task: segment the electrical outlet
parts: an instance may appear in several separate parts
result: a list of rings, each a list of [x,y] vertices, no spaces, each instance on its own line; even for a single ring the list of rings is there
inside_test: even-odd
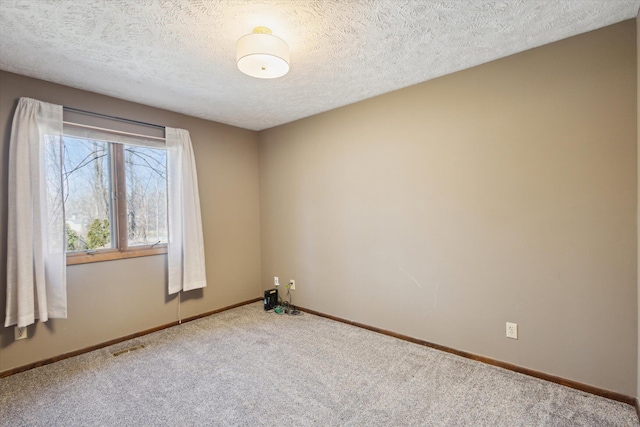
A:
[[[274,276],[274,285],[275,287],[279,286],[279,280],[278,276]]]
[[[17,327],[17,325],[14,329],[14,337],[15,341],[25,339],[27,338],[27,327]]]
[[[291,279],[289,283],[289,288],[290,290],[294,290],[296,289],[295,286],[295,280]]]
[[[506,337],[514,339],[518,339],[517,335],[518,333],[517,328],[517,324],[508,322],[506,322]]]

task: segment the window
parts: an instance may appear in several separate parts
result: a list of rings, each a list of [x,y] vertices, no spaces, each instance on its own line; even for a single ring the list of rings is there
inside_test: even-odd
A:
[[[112,148],[110,143],[92,140],[64,137],[64,166],[63,173],[65,216],[65,226],[67,238],[67,252],[89,251],[114,247],[112,237],[116,234],[111,230],[114,224],[112,196],[114,189],[112,185]]]
[[[194,153],[189,132],[184,129],[165,127],[68,108],[64,109],[96,118],[149,127],[163,133],[163,137],[130,132],[107,130],[87,123],[75,124],[64,120],[62,106],[23,97],[18,101],[12,124],[10,139],[8,180],[7,289],[6,325],[28,326],[38,319],[44,323],[50,318],[67,318],[66,264],[166,253],[167,290],[169,295],[206,287],[207,283],[203,233]],[[147,225],[140,227],[138,220],[134,226],[128,225],[127,216],[145,219]],[[65,221],[65,204],[75,222],[73,226]],[[127,208],[127,186],[131,187],[130,199],[138,202]],[[162,197],[167,198],[167,215],[163,214]],[[67,251],[67,230],[72,238],[71,249]],[[154,236],[153,211],[154,200],[157,207]],[[168,235],[171,241],[162,247],[161,237]],[[156,148],[159,150],[137,150],[139,146]],[[157,243],[146,245],[150,238],[159,238]],[[101,137],[93,131],[105,133],[110,136]],[[142,189],[145,197],[143,201],[139,196]],[[133,136],[131,143],[123,139]],[[47,280],[40,280],[43,273]]]
[[[166,150],[144,147],[124,146],[124,155],[125,179],[127,216],[127,247],[163,243],[167,243],[167,222],[166,177]]]
[[[148,141],[127,137],[125,142],[105,132],[96,132],[65,125],[63,141],[64,168],[63,173],[65,220],[67,243],[67,264],[74,264],[165,253],[167,240],[167,210],[166,149],[156,142],[149,146]]]

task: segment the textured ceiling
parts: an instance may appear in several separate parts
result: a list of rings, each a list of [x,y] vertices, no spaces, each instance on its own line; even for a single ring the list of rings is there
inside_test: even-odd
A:
[[[0,69],[207,119],[255,130],[268,128],[467,68],[518,52],[635,17],[638,11],[640,0],[515,0],[493,1],[479,0],[457,1],[409,0],[285,0],[281,1],[145,0],[0,0]],[[235,42],[258,26],[266,26],[290,44],[291,70],[285,77],[271,80],[254,79],[241,73],[235,65]]]

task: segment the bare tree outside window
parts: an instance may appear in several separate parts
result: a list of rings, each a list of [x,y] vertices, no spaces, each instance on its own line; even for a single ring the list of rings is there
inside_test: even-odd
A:
[[[63,178],[65,213],[67,236],[67,251],[70,252],[109,248],[113,247],[111,236],[112,213],[111,192],[111,163],[110,144],[106,142],[74,138],[64,136],[64,165]]]
[[[166,187],[166,151],[147,147],[127,146],[125,150],[125,165],[127,198],[128,246],[150,245],[167,242],[167,210]]]
[[[65,136],[63,140],[64,169],[63,176],[64,203],[66,223],[67,252],[76,252],[109,249],[125,250],[131,247],[149,246],[167,242],[166,150],[160,149]],[[121,196],[116,195],[116,188],[120,188]]]

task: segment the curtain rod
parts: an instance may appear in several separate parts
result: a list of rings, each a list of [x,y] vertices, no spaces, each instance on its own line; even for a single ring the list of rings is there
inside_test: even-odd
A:
[[[141,125],[161,129],[165,129],[165,126],[158,125],[140,121],[129,119],[103,114],[93,112],[74,108],[65,106],[62,106],[64,110],[71,112],[79,113],[92,116],[106,118],[119,121]]]
[[[145,135],[134,133],[127,132],[99,127],[92,126],[75,123],[73,122],[63,121],[63,124],[84,128],[103,131],[118,134],[144,138],[149,139],[153,139],[162,141],[166,141],[166,138]]]

